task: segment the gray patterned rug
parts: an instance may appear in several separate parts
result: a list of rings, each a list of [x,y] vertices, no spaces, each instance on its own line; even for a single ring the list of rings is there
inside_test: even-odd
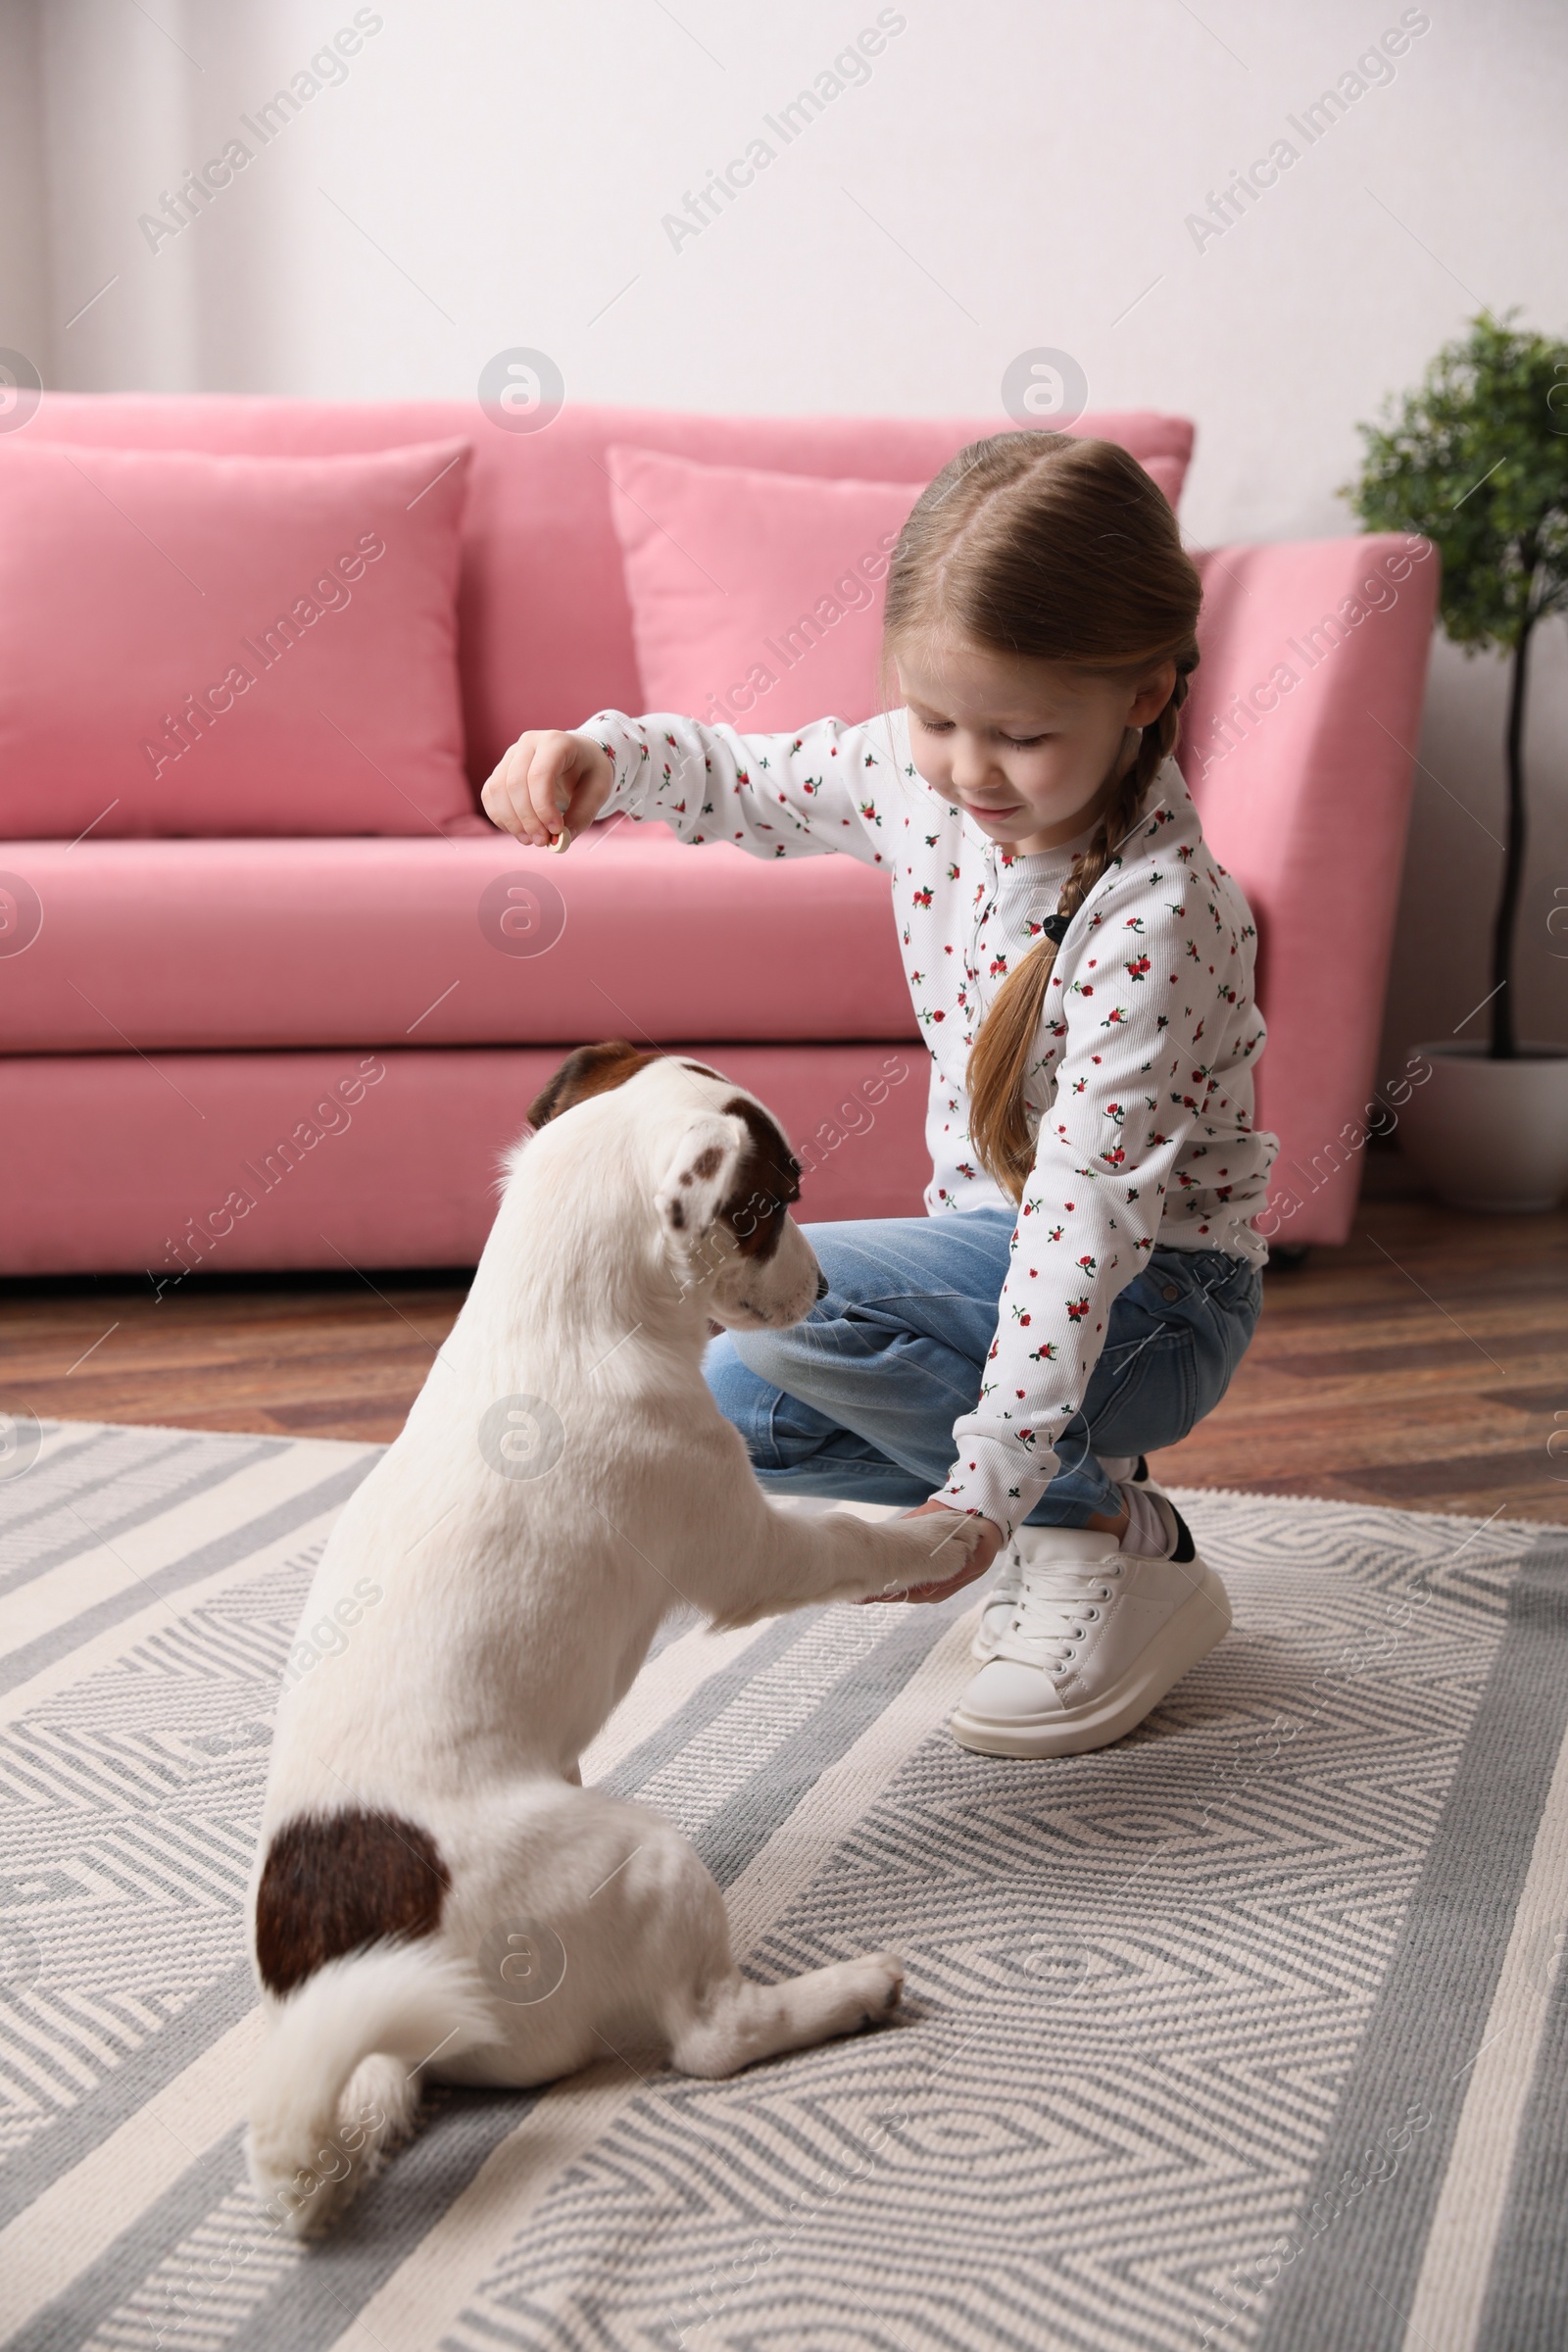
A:
[[[278,1677],[315,1558],[371,1447],[77,1424],[51,1426],[28,1473],[0,1487],[0,2324],[27,2352],[968,2352],[969,2347],[1258,2347],[1260,2352],[1557,2352],[1568,2339],[1568,1553],[1555,1530],[1225,1494],[1186,1497],[1199,1539],[1232,1585],[1237,1630],[1135,1737],[1101,1754],[1047,1764],[982,1759],[952,1744],[941,1720],[963,1678],[971,1607],[814,1611],[719,1638],[675,1624],[588,1761],[588,1774],[677,1817],[726,1889],[739,1946],[761,1978],[885,1943],[907,1957],[910,2003],[900,2026],[710,2084],[607,2065],[544,2094],[437,2094],[431,2123],[323,2248],[303,2252],[271,2233],[243,2182],[240,2116],[257,2034],[240,1916]]]

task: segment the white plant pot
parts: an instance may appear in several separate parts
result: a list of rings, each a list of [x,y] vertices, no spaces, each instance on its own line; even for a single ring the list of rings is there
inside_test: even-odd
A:
[[[1489,1059],[1484,1045],[1446,1043],[1423,1045],[1414,1051],[1432,1063],[1431,1078],[1415,1089],[1399,1115],[1400,1148],[1440,1200],[1455,1207],[1494,1213],[1540,1213],[1555,1208],[1568,1189],[1568,1048],[1535,1043],[1522,1044],[1516,1058]]]

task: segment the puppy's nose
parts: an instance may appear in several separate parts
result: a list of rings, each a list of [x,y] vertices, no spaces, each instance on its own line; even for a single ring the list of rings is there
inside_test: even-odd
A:
[[[827,1296],[830,1286],[825,1273],[819,1270],[816,1287],[816,1297],[819,1301]]]

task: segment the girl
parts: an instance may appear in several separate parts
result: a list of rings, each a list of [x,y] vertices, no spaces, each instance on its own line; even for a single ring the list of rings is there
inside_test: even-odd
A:
[[[1221,1639],[1231,1620],[1224,1589],[1140,1457],[1179,1441],[1221,1397],[1256,1324],[1266,1245],[1255,1229],[1277,1142],[1252,1128],[1252,1066],[1265,1035],[1252,996],[1255,932],[1240,890],[1211,856],[1173,755],[1202,592],[1164,497],[1128,453],[1103,441],[1018,430],[964,448],[916,501],[889,568],[881,719],[853,726],[828,717],[794,735],[751,736],[682,718],[600,712],[580,733],[526,733],[504,758],[483,792],[492,820],[538,847],[610,811],[663,819],[686,841],[730,840],[762,857],[843,850],[889,870],[914,1009],[933,1056],[926,1134],[934,1164],[925,1216],[808,1227],[830,1289],[810,1319],[789,1331],[724,1335],[710,1349],[709,1382],[763,1482],[786,1492],[981,1514],[1010,1547],[973,1644],[981,1664],[951,1724],[967,1747],[1020,1757],[1081,1752],[1124,1735]],[[910,1597],[940,1598],[968,1576]]]

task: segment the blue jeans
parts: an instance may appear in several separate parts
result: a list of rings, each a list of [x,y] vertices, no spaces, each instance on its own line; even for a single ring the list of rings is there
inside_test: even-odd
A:
[[[945,1485],[955,1454],[953,1424],[975,1407],[1008,1264],[1014,1214],[990,1207],[930,1217],[825,1223],[805,1227],[830,1287],[807,1321],[782,1331],[726,1333],[710,1346],[704,1369],[719,1408],[743,1436],[760,1482],[784,1493],[913,1507]],[[1117,1515],[1122,1500],[1096,1454],[1135,1455],[1177,1444],[1218,1402],[1250,1342],[1262,1302],[1258,1269],[1224,1252],[1156,1248],[1111,1307],[1104,1344],[1080,1411],[1068,1422],[1056,1446],[1061,1466],[1027,1518],[1032,1525],[1084,1526],[1093,1515]]]

